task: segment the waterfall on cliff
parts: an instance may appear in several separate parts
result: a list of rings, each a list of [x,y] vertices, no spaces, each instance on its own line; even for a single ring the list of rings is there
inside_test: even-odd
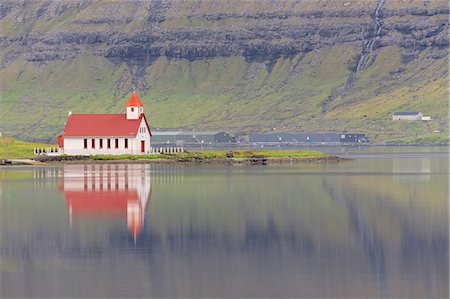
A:
[[[369,54],[373,51],[373,47],[377,39],[378,40],[379,39],[383,24],[380,17],[380,11],[382,8],[384,4],[385,0],[378,0],[377,6],[374,15],[373,20],[374,18],[374,31],[372,36],[367,42],[364,46],[362,53],[359,59],[357,67],[356,72],[358,72],[363,69],[367,61],[368,57]]]

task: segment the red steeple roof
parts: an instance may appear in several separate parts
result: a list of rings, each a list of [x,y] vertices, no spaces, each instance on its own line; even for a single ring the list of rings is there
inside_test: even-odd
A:
[[[143,106],[142,102],[140,100],[135,91],[134,90],[131,96],[128,101],[127,105],[128,107],[133,106]]]

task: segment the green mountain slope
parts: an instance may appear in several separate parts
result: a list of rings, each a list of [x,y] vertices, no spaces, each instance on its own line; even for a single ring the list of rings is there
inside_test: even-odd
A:
[[[366,1],[367,9],[361,6],[349,8],[339,1],[323,2],[308,2],[282,1],[282,5],[295,4],[292,16],[282,7],[273,10],[276,17],[261,15],[261,8],[255,8],[250,1],[236,1],[244,11],[239,15],[228,2],[205,1],[196,11],[187,10],[195,4],[189,2],[183,6],[177,1],[165,10],[148,8],[149,12],[137,9],[136,4],[114,13],[105,21],[94,13],[98,10],[109,11],[112,2],[121,5],[127,1],[111,1],[105,6],[81,2],[81,6],[67,6],[54,16],[48,16],[54,4],[49,4],[43,14],[17,24],[17,16],[27,16],[23,10],[18,12],[14,6],[2,17],[2,36],[0,40],[1,77],[0,128],[20,138],[39,141],[54,141],[65,125],[67,113],[122,112],[132,89],[136,89],[143,102],[152,127],[162,129],[223,129],[239,135],[269,131],[351,131],[364,132],[375,142],[403,142],[448,143],[448,54],[442,24],[448,23],[441,13],[446,1],[432,1],[424,8],[423,3],[412,2],[406,7],[396,7],[400,1],[389,1],[384,8],[382,36],[377,40],[364,68],[360,72],[355,71],[365,41],[371,38],[372,15],[378,1]],[[392,122],[392,113],[396,111],[419,111],[434,118],[429,122]],[[24,6],[32,17],[39,7],[33,2]],[[255,28],[274,36],[266,41],[254,32]],[[156,28],[154,33],[139,33],[140,28]],[[158,16],[162,18],[154,24],[144,23]],[[330,3],[340,4],[341,9],[329,7]],[[417,15],[425,8],[428,16]],[[105,37],[105,28],[114,32]],[[320,10],[325,16],[314,16]],[[287,17],[278,17],[283,11]],[[228,39],[225,45],[217,44]],[[429,45],[420,45],[425,40]],[[158,47],[158,55],[153,47]]]

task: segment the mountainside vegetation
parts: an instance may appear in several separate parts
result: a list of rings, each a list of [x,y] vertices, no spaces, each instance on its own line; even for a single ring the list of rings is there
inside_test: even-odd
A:
[[[448,2],[440,0],[422,1],[415,0],[247,1],[162,1],[7,1],[1,3],[0,69],[1,73],[0,128],[16,137],[32,141],[53,142],[64,127],[68,111],[75,113],[121,113],[132,90],[137,91],[153,129],[214,129],[226,130],[239,136],[254,132],[283,131],[329,131],[366,133],[374,142],[401,143],[448,143],[449,108],[448,87]],[[433,121],[392,121],[392,114],[397,111],[419,111],[432,117]]]

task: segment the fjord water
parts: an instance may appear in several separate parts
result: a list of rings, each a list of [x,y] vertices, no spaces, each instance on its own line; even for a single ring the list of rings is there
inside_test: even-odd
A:
[[[0,169],[1,239],[1,297],[168,297],[173,298],[228,297],[381,298],[448,298],[449,263],[448,198],[448,148],[393,148],[375,152],[369,149],[349,151],[354,160],[334,164],[259,166],[129,164],[73,165],[42,167],[9,167]]]

